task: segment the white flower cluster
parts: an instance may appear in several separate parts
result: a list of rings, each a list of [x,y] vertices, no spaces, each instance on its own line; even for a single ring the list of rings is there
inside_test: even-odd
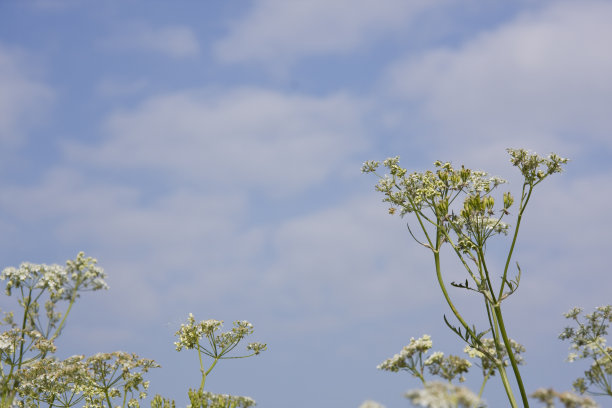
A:
[[[422,389],[409,390],[405,395],[414,405],[430,408],[478,408],[486,406],[480,398],[466,387],[456,386],[451,383],[435,382],[427,382]]]
[[[0,335],[0,352],[8,354],[12,353],[15,347],[16,336],[10,334],[13,332],[18,331],[18,329],[14,329],[10,331],[4,332]]]
[[[52,358],[41,359],[34,362],[19,372],[19,386],[17,390],[21,397],[20,406],[27,407],[37,407],[43,402],[52,406],[73,406],[83,400],[86,407],[98,407],[105,406],[110,398],[122,398],[128,401],[128,407],[139,407],[138,399],[146,398],[149,382],[143,380],[143,374],[151,368],[160,367],[152,360],[140,358],[134,354],[119,352],[112,353],[99,353],[88,358],[81,355],[74,356],[62,361]]]
[[[231,330],[226,332],[215,333],[222,328],[223,321],[216,320],[212,319],[196,322],[194,316],[190,313],[186,324],[181,324],[180,328],[175,334],[179,338],[174,344],[177,351],[184,349],[197,349],[203,352],[210,357],[219,359],[232,350],[245,337],[253,333],[254,329],[252,324],[245,320],[239,321],[235,321]],[[253,355],[257,354],[266,349],[266,344],[254,342],[247,345],[247,350],[252,351]],[[203,346],[200,341],[204,337],[208,338],[208,342],[212,347],[210,350]]]
[[[555,398],[557,399],[563,404],[564,408],[596,408],[600,406],[597,403],[589,397],[583,397],[567,391],[560,393],[551,388],[548,389],[540,388],[530,395],[533,398],[539,401],[547,404],[547,407],[554,407]]]
[[[561,157],[553,153],[550,154],[546,157],[539,156],[537,153],[531,153],[524,149],[514,149],[508,148],[507,151],[511,157],[510,162],[520,170],[528,184],[534,186],[550,175],[556,173],[560,173],[562,170],[562,165],[567,163],[569,159]]]
[[[182,324],[179,330],[174,334],[180,337],[178,341],[174,343],[177,351],[181,351],[183,348],[190,349],[196,348],[199,343],[199,340],[204,336],[214,336],[214,332],[218,330],[222,325],[222,321],[211,319],[196,323],[195,319],[192,313],[189,314],[187,324]]]
[[[250,342],[247,346],[247,350],[253,351],[256,355],[260,353],[262,351],[266,349],[267,345],[263,343],[255,342],[251,343]]]
[[[395,354],[392,358],[386,360],[376,367],[378,369],[388,371],[396,372],[402,369],[408,369],[411,367],[410,363],[413,356],[418,353],[422,354],[429,350],[433,344],[430,335],[423,335],[422,337],[416,340],[411,337],[410,343],[406,346],[403,347],[399,354]]]
[[[1,280],[7,281],[5,290],[6,294],[10,296],[13,289],[18,289],[23,287],[35,289],[48,289],[51,294],[59,297],[64,291],[63,287],[67,279],[66,270],[58,265],[33,264],[28,262],[23,262],[18,268],[12,267],[5,268],[0,275]]]
[[[483,370],[483,376],[493,376],[497,370],[499,365],[501,364],[505,367],[510,365],[505,347],[502,346],[498,352],[493,338],[481,338],[482,349],[480,350],[476,349],[468,345],[463,350],[469,357],[480,359],[480,363],[475,363]],[[511,348],[516,362],[520,365],[524,363],[524,360],[521,353],[525,352],[525,347],[521,344],[512,339],[509,339]],[[496,356],[494,361],[489,358],[485,353],[491,356]]]
[[[440,364],[444,359],[444,353],[439,351],[433,353],[425,360],[424,365],[426,366],[430,366],[436,364]]]
[[[85,257],[83,252],[80,252],[75,260],[67,261],[66,268],[58,265],[34,264],[27,262],[22,263],[19,268],[11,267],[5,268],[0,275],[0,279],[6,281],[5,293],[10,296],[13,290],[22,288],[48,290],[52,299],[69,299],[75,295],[76,291],[109,289],[105,281],[106,275],[101,267],[96,266],[97,261],[90,257]]]
[[[369,400],[365,400],[359,407],[360,408],[385,408],[385,406],[377,402]]]
[[[248,408],[256,405],[255,401],[252,398],[243,396],[235,396],[227,394],[217,394],[209,392],[189,390],[189,397],[191,404],[187,405],[187,408]]]
[[[566,327],[558,337],[563,340],[569,340],[571,344],[567,361],[572,362],[580,359],[591,360],[591,364],[588,370],[584,372],[583,376],[576,379],[573,384],[574,389],[582,395],[588,391],[594,393],[593,389],[598,389],[605,394],[612,396],[612,392],[609,379],[612,374],[612,347],[608,346],[606,337],[609,327],[612,322],[612,305],[598,306],[593,313],[587,314],[581,319],[582,308],[573,308],[564,316],[574,321],[576,327]]]

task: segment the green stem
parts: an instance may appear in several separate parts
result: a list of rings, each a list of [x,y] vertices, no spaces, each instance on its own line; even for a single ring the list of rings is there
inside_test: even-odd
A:
[[[519,213],[517,217],[517,222],[513,236],[512,242],[509,251],[506,261],[504,269],[503,276],[498,297],[500,300],[503,295],[503,292],[507,277],[509,266],[517,239],[520,226],[522,219],[523,214],[531,195],[534,186],[530,186],[528,193],[525,195],[524,191],[525,191],[526,184],[523,184],[523,190],[521,194],[521,201],[519,207]]]
[[[451,246],[460,260],[467,271],[477,285],[479,285],[479,282],[471,269],[465,260],[463,256],[460,251],[452,240],[446,229],[442,228],[441,227],[442,232],[444,235],[446,240]],[[460,231],[456,231],[456,232],[458,236],[461,232]],[[460,234],[464,237],[467,237],[463,234]]]
[[[503,363],[497,366],[499,371],[502,382],[508,398],[513,408],[518,408],[518,406],[510,385],[507,374],[504,367],[503,368]],[[528,405],[524,406],[528,408]]]
[[[212,370],[215,366],[219,360],[219,358],[215,358],[208,370],[204,371],[202,371],[202,379],[199,391],[202,392],[203,392],[206,379],[208,375]]]
[[[601,352],[612,362],[612,356],[605,350],[607,349],[602,348],[600,344],[597,342],[595,342],[596,346],[599,350]]]
[[[497,359],[492,361],[496,365],[499,372],[508,398],[510,402],[513,407],[517,407],[516,399],[509,383],[506,370],[503,361],[503,357],[501,351],[502,347],[499,341],[499,331],[498,326],[497,319],[495,314],[491,314],[490,307],[486,300],[485,301],[486,309],[490,324],[492,337],[494,342],[496,351]]]
[[[19,356],[17,367],[19,369],[21,368],[24,351],[25,337],[25,330],[31,302],[32,289],[30,287],[28,294],[23,316],[21,332],[21,338]],[[13,371],[11,368],[11,373]]]
[[[524,386],[513,351],[512,352],[511,344],[508,338],[504,323],[500,305],[494,305],[493,307],[497,319],[497,323],[499,327],[513,370],[520,391],[523,404],[524,408],[528,408],[529,404]]]
[[[414,369],[413,374],[418,377],[425,386],[426,382],[426,381],[422,373],[417,370],[415,370]],[[422,371],[422,368],[421,369]]]
[[[65,324],[67,317],[69,314],[76,300],[78,291],[78,287],[79,287],[81,282],[77,282],[74,288],[73,293],[71,297],[70,302],[66,311],[61,321],[52,337],[49,339],[52,341],[56,339],[59,335],[61,330]]]
[[[469,326],[462,317],[454,305],[449,296],[446,288],[441,274],[440,263],[440,256],[437,250],[434,253],[434,257],[436,272],[437,279],[446,301],[455,316],[466,330],[471,333],[475,335],[472,331]]]
[[[19,371],[22,365],[24,353],[25,335],[25,331],[31,303],[32,289],[30,286],[27,297],[24,297],[25,301],[24,311],[21,330],[20,339],[19,355],[17,361],[15,353],[13,355],[14,359],[13,359],[10,370],[6,378],[5,383],[8,384],[13,377],[13,373],[16,366]],[[16,393],[17,381],[15,381],[14,387],[10,391],[7,387],[5,394],[3,391],[2,402],[2,407],[11,406]],[[23,298],[23,288],[21,292]],[[15,367],[15,362],[17,363]]]
[[[203,392],[204,387],[207,373],[206,372],[204,368],[202,357],[202,353],[200,348],[199,339],[197,341],[197,347],[199,360],[200,366],[200,370],[202,374],[201,384],[199,390],[200,393]]]
[[[490,376],[489,374],[486,374],[483,379],[483,382],[480,388],[478,395],[479,398],[482,398],[482,395],[486,384]]]
[[[443,279],[441,272],[440,255],[439,251],[441,243],[442,234],[440,232],[440,227],[437,231],[436,242],[436,246],[433,250],[436,272],[436,276],[440,287],[443,293],[444,298],[455,316],[459,321],[466,331],[473,338],[480,344],[481,344],[473,330],[469,326],[460,314],[454,305],[449,295],[445,285]]]
[[[108,392],[108,388],[105,388],[104,391],[105,397],[109,408],[113,408],[112,405]]]
[[[481,269],[484,273],[485,280],[487,285],[489,289],[489,293],[491,298],[491,303],[493,304],[497,303],[494,293],[493,287],[490,279],[490,275],[488,269],[486,265],[485,258],[483,250],[483,243],[477,249],[477,253]]]

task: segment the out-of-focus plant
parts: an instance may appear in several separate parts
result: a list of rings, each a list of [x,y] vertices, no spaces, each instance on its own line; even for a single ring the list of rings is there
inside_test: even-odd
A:
[[[144,377],[149,369],[159,367],[155,361],[124,352],[98,353],[89,357],[77,354],[62,361],[53,356],[56,350],[54,343],[64,328],[70,311],[82,292],[107,289],[106,275],[95,259],[86,256],[81,251],[75,260],[67,261],[66,266],[23,263],[18,268],[10,267],[3,270],[0,279],[6,282],[5,291],[8,296],[18,294],[19,313],[5,312],[1,323],[6,329],[0,335],[0,408],[19,407],[25,408],[82,406],[86,408],[136,408],[147,395],[149,383]],[[200,389],[187,391],[192,408],[233,408],[254,406],[255,402],[251,398],[204,392],[204,385],[207,376],[220,359],[251,357],[266,349],[266,344],[251,343],[247,346],[248,354],[240,356],[228,355],[242,339],[253,332],[253,327],[248,321],[237,321],[229,332],[219,332],[222,321],[210,320],[197,323],[190,313],[187,324],[183,324],[177,334],[180,338],[175,344],[178,351],[184,348],[197,349],[202,372]],[[151,408],[175,408],[175,401],[156,395],[151,401]],[[205,369],[203,354],[213,359],[212,363]],[[40,312],[44,304],[44,313]]]
[[[597,403],[590,398],[589,397],[579,396],[574,393],[568,391],[559,393],[552,389],[548,389],[540,388],[530,395],[531,397],[545,404],[546,408],[555,408],[555,400],[558,400],[562,404],[564,408],[594,408],[598,407]]]
[[[571,344],[570,351],[567,361],[572,362],[579,360],[590,360],[591,364],[581,377],[577,378],[573,384],[574,392],[567,391],[563,392],[558,392],[551,388],[539,388],[530,397],[546,404],[546,408],[554,408],[556,399],[566,408],[587,408],[598,407],[597,403],[584,393],[596,396],[612,396],[612,347],[606,346],[608,329],[612,320],[612,305],[596,307],[594,312],[585,316],[585,321],[580,321],[581,308],[573,308],[563,315],[575,323],[577,327],[567,326],[558,337],[563,340],[569,340]]]
[[[581,308],[574,308],[564,315],[568,319],[573,320],[578,327],[566,327],[558,337],[563,340],[569,340],[571,344],[571,351],[568,357],[569,362],[580,360],[591,360],[591,366],[584,372],[584,376],[578,378],[573,384],[575,390],[581,394],[588,393],[594,395],[603,395],[612,396],[612,347],[606,345],[606,337],[612,318],[612,305],[597,307],[593,313],[586,314],[584,322],[580,320]]]
[[[413,404],[431,408],[474,408],[485,407],[481,397],[465,387],[456,385],[452,383],[456,378],[461,383],[465,381],[464,376],[472,365],[469,360],[453,355],[446,356],[441,352],[437,351],[427,355],[433,344],[430,335],[425,335],[418,339],[412,338],[407,346],[403,347],[400,353],[382,362],[377,368],[382,370],[394,372],[407,371],[422,382],[423,388],[410,390],[405,395]],[[427,381],[425,369],[430,375],[439,377],[446,381]]]
[[[514,408],[519,407],[506,372],[505,357],[509,360],[524,408],[529,406],[527,393],[520,373],[516,350],[508,334],[502,311],[502,303],[518,289],[522,272],[517,262],[517,274],[513,279],[510,275],[510,268],[523,216],[535,187],[552,174],[561,172],[563,165],[569,160],[552,153],[545,158],[522,149],[507,149],[512,165],[518,168],[524,178],[513,229],[504,220],[510,215],[516,198],[510,193],[496,194],[499,187],[507,182],[499,177],[490,177],[487,173],[466,168],[455,168],[448,162],[434,162],[435,170],[410,173],[399,165],[399,157],[389,158],[381,163],[389,174],[380,175],[376,173],[381,164],[377,161],[366,161],[361,172],[376,174],[380,179],[375,189],[384,194],[383,201],[390,204],[389,213],[412,217],[417,226],[416,230],[408,224],[408,230],[415,241],[432,253],[435,267],[435,274],[442,293],[459,325],[453,325],[444,317],[446,323],[467,345],[488,360],[486,371],[493,365],[499,374],[510,404]],[[459,282],[450,282],[450,286],[478,294],[482,299],[488,327],[480,331],[463,316],[451,298],[442,272],[441,253],[445,245],[456,255],[466,271],[466,280]],[[490,239],[508,233],[512,235],[503,269],[495,274],[485,253]],[[491,335],[493,346],[483,341],[486,334]]]

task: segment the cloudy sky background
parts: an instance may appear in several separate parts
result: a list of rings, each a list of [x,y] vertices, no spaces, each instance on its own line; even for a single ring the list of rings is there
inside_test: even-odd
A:
[[[556,338],[565,323],[561,314],[576,304],[587,308],[610,303],[609,237],[612,178],[612,48],[612,1],[518,1],[514,2],[386,0],[203,2],[85,2],[66,0],[0,2],[0,251],[3,267],[23,262],[62,263],[81,250],[98,259],[109,275],[110,292],[83,295],[62,338],[60,356],[121,349],[155,359],[165,367],[152,374],[152,390],[186,404],[186,389],[200,384],[196,354],[173,351],[174,333],[190,311],[199,319],[250,320],[257,328],[253,339],[269,343],[269,350],[258,358],[221,363],[207,383],[209,391],[253,396],[261,407],[356,406],[370,398],[392,407],[408,406],[401,393],[419,384],[406,374],[381,373],[374,367],[417,336],[432,334],[435,348],[459,354],[464,346],[445,327],[441,315],[448,313],[435,282],[431,255],[412,241],[401,218],[390,217],[373,188],[376,179],[359,173],[362,161],[399,155],[407,168],[422,171],[438,159],[489,171],[510,180],[517,195],[520,181],[507,159],[505,147],[521,147],[571,158],[567,170],[539,187],[527,213],[516,254],[524,273],[520,290],[504,304],[512,336],[528,347],[524,376],[530,392],[541,386],[567,390],[582,367],[564,362],[568,346]],[[503,388],[493,381],[484,393],[492,406],[504,406]],[[480,303],[454,291],[467,314],[479,322]]]

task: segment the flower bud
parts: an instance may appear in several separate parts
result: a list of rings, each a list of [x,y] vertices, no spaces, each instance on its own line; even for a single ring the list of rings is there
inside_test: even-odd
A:
[[[510,192],[506,192],[508,193],[504,193],[503,197],[504,205],[504,209],[508,209],[513,204],[514,200],[514,199]]]
[[[442,218],[446,216],[448,212],[449,203],[447,198],[439,201],[435,204],[435,208],[436,214],[438,218]]]
[[[467,169],[462,166],[462,168],[459,173],[462,181],[465,182],[467,181],[469,177],[471,172],[470,169]]]

